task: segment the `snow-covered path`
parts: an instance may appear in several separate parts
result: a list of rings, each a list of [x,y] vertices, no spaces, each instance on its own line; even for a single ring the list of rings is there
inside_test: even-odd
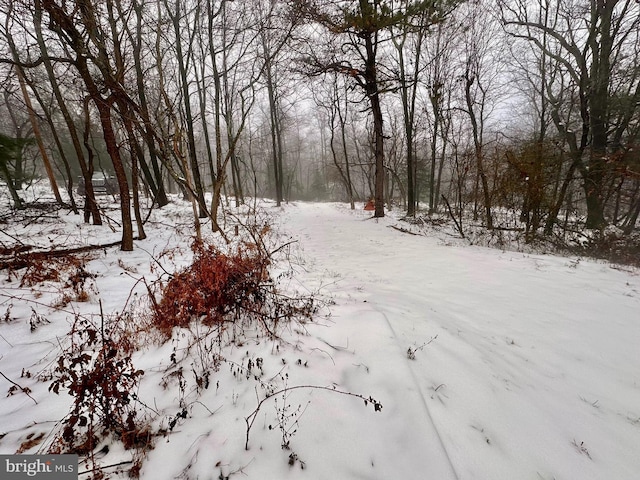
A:
[[[450,246],[435,238],[408,235],[387,227],[397,223],[393,219],[372,220],[361,211],[351,212],[337,205],[300,204],[290,206],[282,217],[283,227],[299,238],[307,264],[306,282],[329,283],[323,291],[332,295],[337,305],[333,309],[335,325],[325,333],[329,344],[348,345],[367,367],[369,375],[348,386],[371,392],[383,402],[385,421],[396,428],[385,437],[391,451],[384,459],[393,465],[377,465],[375,478],[392,478],[382,474],[396,472],[394,478],[529,479],[636,479],[640,474],[640,353],[640,281],[637,274],[612,269],[609,265],[549,256],[536,256],[464,246]],[[416,350],[414,361],[407,357],[408,348]]]
[[[197,321],[187,330],[176,329],[170,342],[148,341],[132,358],[135,367],[145,371],[138,393],[153,431],[163,431],[144,456],[140,480],[210,480],[244,478],[260,480],[635,480],[640,479],[640,272],[572,258],[525,254],[473,247],[444,234],[410,235],[389,227],[408,226],[389,216],[377,221],[361,210],[351,211],[345,205],[296,203],[273,211],[275,249],[294,238],[287,263],[283,247],[274,262],[274,276],[284,293],[317,291],[334,304],[318,313],[313,322],[282,324],[277,340],[251,330],[232,330],[221,347],[219,365]],[[62,293],[55,283],[22,288],[19,278],[7,278],[0,286],[5,321],[0,323],[0,372],[30,389],[32,397],[18,393],[0,397],[0,453],[44,453],[59,431],[60,420],[69,412],[71,396],[51,394],[47,374],[59,354],[59,346],[77,314],[96,319],[101,303],[107,313],[119,312],[135,291],[144,298],[143,277],[151,282],[157,275],[156,262],[169,271],[190,264],[190,204],[178,200],[154,214],[147,240],[137,242],[135,252],[108,251],[87,262],[86,268],[94,277],[88,302],[73,302],[66,310],[52,307]],[[112,478],[128,478],[117,466],[131,464],[132,453],[108,437],[95,450],[110,449],[100,461]],[[92,244],[104,241],[104,229],[82,224],[80,218],[64,216],[66,230],[52,223],[50,228]],[[198,372],[211,374],[210,388],[197,386]],[[35,310],[47,320],[33,328]],[[374,410],[370,397],[383,404],[380,413]],[[8,391],[12,384],[2,377],[0,387]],[[36,239],[48,242],[48,234]]]

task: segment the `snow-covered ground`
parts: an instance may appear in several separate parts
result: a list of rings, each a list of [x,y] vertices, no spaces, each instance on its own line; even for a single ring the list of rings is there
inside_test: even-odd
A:
[[[444,234],[409,234],[390,227],[409,228],[391,216],[378,220],[340,204],[295,203],[280,209],[266,205],[276,231],[274,243],[295,241],[274,267],[275,274],[291,269],[293,274],[281,276],[284,290],[316,295],[326,303],[313,322],[286,327],[279,342],[248,335],[223,348],[223,361],[207,389],[195,388],[194,374],[204,354],[184,350],[185,332],[176,332],[172,341],[149,343],[133,356],[135,366],[146,371],[137,394],[154,430],[174,425],[171,433],[157,437],[142,466],[141,478],[150,480],[242,478],[259,479],[323,479],[634,480],[640,477],[640,277],[637,270],[582,259],[518,253],[471,246]],[[70,397],[48,393],[49,382],[37,381],[38,374],[51,370],[75,314],[98,314],[100,299],[108,315],[146,293],[140,277],[152,281],[163,272],[156,260],[168,271],[189,264],[189,205],[178,201],[152,216],[147,240],[136,242],[136,251],[125,254],[113,248],[90,261],[86,269],[94,274],[88,303],[71,302],[62,312],[49,307],[61,295],[53,285],[39,286],[37,292],[4,275],[0,284],[0,372],[30,391],[31,398],[21,392],[0,399],[0,453],[15,453],[29,439],[43,437],[24,453],[45,452],[69,407]],[[107,229],[80,224],[80,218],[68,215],[64,225],[38,228],[38,237],[73,238],[76,243],[105,243],[119,239]],[[107,438],[99,463],[107,466],[130,460],[132,455]],[[31,331],[32,309],[49,320]],[[285,391],[259,405],[267,389]],[[183,367],[180,378],[171,358],[176,351]],[[247,420],[255,412],[246,451]],[[25,233],[10,225],[2,230],[16,236]],[[381,402],[380,412],[371,401],[343,393],[352,393]],[[126,477],[111,467],[105,469],[113,478]],[[0,377],[0,393],[13,385]],[[252,375],[245,375],[251,359]]]

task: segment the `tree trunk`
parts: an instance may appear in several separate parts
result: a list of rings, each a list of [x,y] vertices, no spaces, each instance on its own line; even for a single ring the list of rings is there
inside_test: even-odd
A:
[[[379,218],[385,216],[384,203],[384,186],[385,182],[384,159],[384,138],[383,117],[380,100],[376,69],[376,47],[374,44],[372,32],[364,35],[366,53],[365,74],[365,89],[371,105],[374,125],[374,147],[375,169],[374,192],[375,208],[374,217]]]
[[[213,40],[214,24],[213,6],[210,0],[207,1],[208,17],[208,36],[209,54],[211,58],[215,94],[214,99],[214,124],[215,146],[215,169],[212,161],[210,166],[212,178],[214,183],[211,207],[212,227],[214,232],[221,231],[217,221],[217,217],[220,205],[223,185],[226,180],[225,169],[223,169],[222,132],[221,120],[222,116],[222,82],[216,55],[217,54]]]
[[[429,181],[430,185],[429,206],[429,214],[434,214],[437,199],[436,192],[436,174],[437,152],[437,142],[439,131],[438,131],[440,124],[440,108],[439,96],[441,95],[440,91],[440,85],[436,83],[432,88],[430,95],[430,99],[433,110],[434,116],[433,138],[431,144],[431,154],[430,177]]]
[[[141,165],[145,171],[145,177],[154,196],[155,200],[160,208],[169,203],[156,153],[156,144],[153,133],[153,127],[150,120],[149,111],[144,82],[144,74],[142,66],[141,54],[142,48],[142,16],[143,6],[136,1],[133,1],[132,5],[136,15],[136,25],[135,40],[132,34],[131,39],[133,45],[133,56],[138,97],[140,102],[140,111],[143,116],[145,141],[148,147],[150,162],[153,173],[153,177],[144,164],[144,158],[140,159]]]
[[[120,204],[122,219],[122,237],[121,250],[126,251],[133,251],[133,233],[131,213],[131,202],[128,182],[123,162],[121,157],[117,140],[111,117],[111,105],[109,101],[101,96],[100,91],[91,74],[86,58],[80,54],[78,54],[74,63],[85,84],[90,98],[93,102],[98,110],[103,136],[108,153],[111,158],[119,188]],[[58,11],[50,12],[52,16],[58,15]]]
[[[267,43],[266,35],[263,31],[262,35],[263,53],[265,60],[265,78],[267,86],[271,126],[271,133],[272,155],[275,183],[275,191],[276,205],[280,207],[283,200],[283,187],[284,183],[283,172],[282,146],[281,131],[279,120],[278,101],[275,87],[271,62],[271,55]]]
[[[37,40],[51,87],[61,113],[66,123],[83,177],[85,186],[84,203],[84,221],[88,224],[90,217],[94,225],[102,225],[102,221],[99,209],[96,201],[91,179],[93,171],[92,165],[86,161],[75,124],[67,107],[66,102],[62,95],[46,46],[42,33],[42,7],[41,0],[35,0],[34,5],[34,27]]]
[[[23,68],[18,64],[20,63],[15,44],[12,37],[7,30],[7,40],[13,59],[16,63],[15,68],[23,98],[25,102],[32,127],[34,136],[36,140],[50,185],[56,201],[59,205],[65,205],[60,195],[51,163],[43,141],[39,126],[27,88]]]
[[[415,103],[417,87],[418,67],[422,42],[422,34],[418,32],[418,44],[416,52],[415,66],[411,81],[411,85],[407,85],[406,76],[407,76],[404,52],[404,47],[407,37],[407,32],[403,31],[402,41],[393,40],[396,49],[398,53],[398,57],[400,80],[400,96],[403,109],[403,121],[405,133],[406,143],[407,193],[407,216],[415,216],[417,204],[416,193],[416,160],[414,154],[414,125]]]
[[[465,75],[465,95],[467,106],[467,111],[472,125],[472,129],[478,173],[483,192],[486,226],[489,230],[493,229],[493,224],[491,208],[491,197],[487,177],[484,166],[484,154],[478,119],[475,112],[474,105],[471,95],[471,88],[475,80],[473,76],[470,76],[468,69]]]
[[[587,209],[586,228],[599,229],[605,227],[604,202],[603,193],[606,174],[608,133],[607,128],[607,121],[609,114],[609,87],[611,72],[610,64],[613,40],[611,36],[611,20],[616,1],[606,0],[594,0],[592,4],[592,24],[594,29],[598,25],[597,31],[600,37],[600,42],[595,37],[589,45],[593,55],[591,67],[589,95],[590,109],[589,116],[591,135],[591,146],[588,165],[588,169],[580,169],[583,175]]]
[[[347,148],[346,133],[346,122],[341,110],[338,101],[337,110],[340,124],[342,147],[345,163],[345,170],[347,190],[351,210],[355,210],[354,193],[354,189],[351,176],[351,170],[349,160],[349,156]],[[345,117],[347,112],[348,99],[345,91]]]
[[[79,214],[73,190],[73,181],[71,169],[69,162],[63,148],[61,140],[53,120],[51,112],[44,103],[44,101],[32,82],[25,78],[31,89],[37,101],[41,108],[49,126],[61,160],[63,164],[66,177],[66,187],[72,210],[75,214]]]
[[[343,169],[340,164],[335,144],[335,126],[337,114],[338,108],[339,110],[338,99],[335,97],[331,100],[332,104],[328,106],[329,112],[329,129],[330,133],[329,138],[329,145],[333,162],[341,178],[351,202],[352,209],[354,209],[353,199],[350,195],[350,188],[349,181]],[[334,83],[333,88],[337,87]]]
[[[190,161],[190,165],[192,173],[193,187],[197,197],[199,208],[199,218],[209,217],[206,208],[203,186],[198,162],[194,130],[194,122],[191,109],[190,98],[189,80],[186,69],[185,60],[182,47],[180,17],[181,13],[180,0],[176,0],[175,14],[170,14],[176,37],[175,45],[181,86],[187,131],[187,139]],[[190,57],[192,46],[189,45],[187,56]]]

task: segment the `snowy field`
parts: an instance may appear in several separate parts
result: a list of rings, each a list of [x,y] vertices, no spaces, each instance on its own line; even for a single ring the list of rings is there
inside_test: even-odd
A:
[[[250,479],[555,480],[637,480],[640,476],[640,278],[637,270],[583,259],[519,253],[471,246],[447,234],[413,228],[415,235],[397,230],[410,227],[391,215],[379,220],[341,204],[295,203],[280,209],[264,204],[274,228],[273,245],[294,242],[280,252],[272,270],[284,291],[315,295],[323,304],[313,322],[285,326],[278,341],[247,334],[222,346],[220,368],[212,373],[208,388],[197,388],[194,375],[206,354],[185,348],[184,340],[198,331],[175,332],[171,341],[147,340],[132,357],[135,367],[145,371],[137,394],[141,412],[154,432],[160,431],[141,465],[140,478],[149,480],[246,478]],[[86,263],[88,301],[60,305],[61,287],[53,283],[20,287],[20,276],[3,273],[0,282],[0,437],[0,453],[44,453],[50,447],[72,402],[66,392],[49,393],[49,377],[75,317],[97,318],[101,304],[106,318],[126,308],[144,309],[145,284],[190,263],[191,206],[179,200],[152,215],[147,227],[148,239],[136,242],[135,252],[122,253],[115,248],[99,251]],[[81,224],[81,217],[59,212],[59,218],[43,219],[21,226],[9,221],[1,226],[3,246],[13,244],[12,236],[28,244],[77,246],[118,241],[118,230]],[[96,460],[108,478],[124,478],[137,454],[108,437],[96,450]],[[281,392],[261,404],[266,391]],[[11,390],[17,384],[30,392]],[[81,472],[94,467],[82,463]]]

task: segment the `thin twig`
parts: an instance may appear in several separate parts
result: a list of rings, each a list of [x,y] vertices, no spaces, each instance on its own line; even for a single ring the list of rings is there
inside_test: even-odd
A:
[[[37,406],[38,402],[29,394],[29,390],[21,386],[17,383],[10,379],[1,371],[0,370],[0,375],[6,379],[8,381],[18,388],[24,393],[31,399],[32,399]]]
[[[0,338],[2,338],[9,346],[13,348],[15,346],[13,345],[1,334],[0,333]]]
[[[299,386],[287,387],[267,394],[267,396],[259,402],[255,410],[246,417],[245,420],[247,427],[246,429],[245,450],[248,450],[249,438],[251,428],[263,404],[271,398],[283,393],[301,389],[322,390],[342,395],[355,397],[365,401],[365,405],[372,403],[376,412],[381,411],[382,409],[382,404],[371,397],[364,397],[363,395],[336,389],[331,387],[312,385],[297,385]]]
[[[268,257],[270,258],[276,253],[281,250],[290,245],[298,242],[298,240],[293,240],[288,242],[287,242],[280,246],[274,250],[270,252],[268,252]]]
[[[123,461],[118,463],[104,466],[100,466],[92,469],[81,472],[78,472],[78,475],[84,475],[95,472],[99,470],[121,466],[131,464],[134,462],[132,461]]]

